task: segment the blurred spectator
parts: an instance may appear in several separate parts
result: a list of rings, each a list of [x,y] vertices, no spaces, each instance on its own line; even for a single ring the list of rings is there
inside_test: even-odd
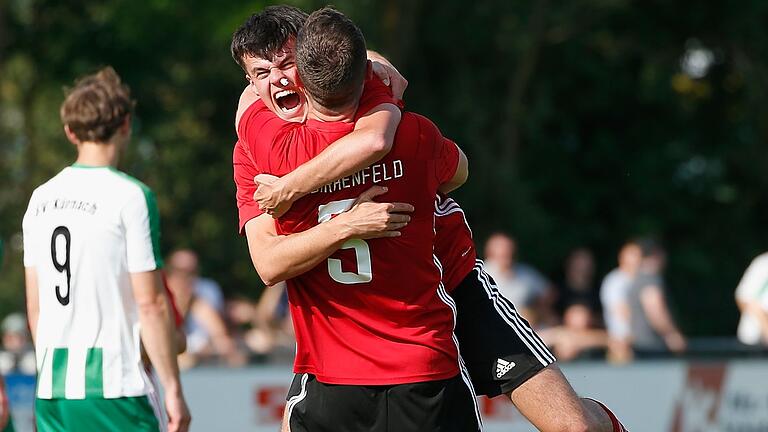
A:
[[[595,267],[594,256],[588,248],[576,248],[568,255],[565,264],[563,281],[560,285],[560,292],[558,302],[558,310],[561,314],[564,325],[576,328],[582,328],[601,327],[602,321],[599,294],[595,288],[594,277]]]
[[[539,327],[551,325],[557,321],[553,310],[554,294],[549,281],[532,267],[526,264],[517,262],[517,248],[515,240],[506,234],[502,233],[494,233],[488,239],[485,246],[485,258],[486,270],[493,278],[501,294],[512,302],[524,318],[526,318],[532,326]]]
[[[670,313],[667,305],[664,282],[662,277],[664,268],[666,264],[666,254],[662,247],[652,240],[642,240],[640,244],[642,255],[639,271],[629,289],[630,333],[633,348],[636,355],[653,355],[670,351],[676,353],[680,353],[686,350],[686,340],[677,327]]]
[[[742,343],[750,345],[761,345],[768,346],[768,251],[755,258],[750,264],[744,274],[735,292],[737,306],[741,312],[741,316],[737,331],[737,337]]]
[[[36,374],[36,365],[34,352],[29,335],[26,317],[21,313],[12,313],[5,318],[0,326],[2,330],[2,345],[3,351],[0,351],[0,374],[5,375],[11,373],[21,373],[31,375]]]
[[[632,354],[630,336],[630,317],[628,293],[640,266],[642,255],[639,245],[634,241],[629,241],[623,245],[618,254],[618,267],[609,272],[603,280],[600,291],[600,297],[602,304],[605,324],[609,336],[608,357],[610,361],[621,363],[631,360]]]
[[[238,349],[237,345],[230,335],[223,317],[224,302],[220,287],[214,281],[199,277],[198,256],[192,251],[185,248],[173,252],[168,258],[166,271],[168,286],[173,293],[180,311],[186,317],[187,351],[179,356],[179,362],[181,367],[190,367],[202,362],[219,359],[231,366],[241,366],[248,360]]]
[[[261,355],[275,354],[278,349],[284,351],[287,357],[293,357],[295,346],[295,341],[292,324],[288,310],[286,284],[280,283],[265,288],[258,302],[253,302],[248,299],[242,298],[234,299],[227,302],[227,318],[240,329],[242,338],[245,344],[253,353]]]
[[[539,330],[540,336],[554,351],[558,359],[562,361],[569,361],[590,352],[597,348],[604,349],[607,344],[607,334],[601,325],[600,310],[598,294],[594,288],[594,259],[592,254],[587,248],[577,248],[570,253],[565,262],[563,280],[558,301],[558,308],[562,315],[562,325]]]

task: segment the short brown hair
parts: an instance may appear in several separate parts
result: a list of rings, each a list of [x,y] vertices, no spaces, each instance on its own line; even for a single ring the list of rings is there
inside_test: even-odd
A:
[[[276,55],[280,53],[287,42],[296,37],[300,29],[304,24],[308,15],[303,11],[295,7],[286,5],[276,5],[267,7],[261,12],[251,15],[246,21],[233,35],[230,48],[232,56],[245,72],[249,75],[243,60],[246,55],[260,58],[271,61]]]
[[[311,13],[304,26],[299,32],[296,45],[296,62],[300,77],[308,93],[324,107],[332,109],[346,106],[359,99],[365,77],[367,64],[367,57],[365,41],[361,31],[353,22],[339,11],[327,7]]]
[[[76,80],[74,87],[66,91],[66,97],[60,109],[60,116],[62,121],[79,140],[85,142],[106,142],[110,140],[130,114],[134,106],[134,102],[130,97],[130,90],[122,81],[113,68],[108,66],[94,74],[85,76]]]

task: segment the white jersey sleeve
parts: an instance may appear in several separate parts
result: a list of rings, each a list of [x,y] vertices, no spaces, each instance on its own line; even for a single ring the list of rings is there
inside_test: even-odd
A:
[[[128,202],[122,210],[121,216],[126,232],[126,250],[128,271],[134,273],[150,271],[162,268],[163,264],[159,248],[160,230],[159,214],[154,193],[149,188],[142,184],[138,184],[141,193],[136,193]]]

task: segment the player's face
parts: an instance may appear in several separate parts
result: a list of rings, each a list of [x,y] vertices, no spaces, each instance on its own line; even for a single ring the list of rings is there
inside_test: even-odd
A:
[[[269,60],[259,57],[245,56],[243,60],[248,74],[248,79],[267,107],[282,119],[288,121],[303,121],[306,113],[306,98],[301,87],[297,69],[295,64],[294,53],[295,42],[291,40],[285,44],[283,48],[273,59]]]

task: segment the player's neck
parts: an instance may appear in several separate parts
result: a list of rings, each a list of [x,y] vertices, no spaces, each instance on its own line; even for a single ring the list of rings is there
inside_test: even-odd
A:
[[[352,105],[335,109],[329,109],[311,100],[308,118],[324,122],[336,122],[340,121],[345,122],[353,122],[356,111],[358,106],[357,102]]]
[[[119,154],[118,147],[113,143],[82,142],[78,146],[78,157],[76,161],[77,164],[82,165],[98,167],[102,166],[107,167],[107,166],[114,167],[117,165]]]

